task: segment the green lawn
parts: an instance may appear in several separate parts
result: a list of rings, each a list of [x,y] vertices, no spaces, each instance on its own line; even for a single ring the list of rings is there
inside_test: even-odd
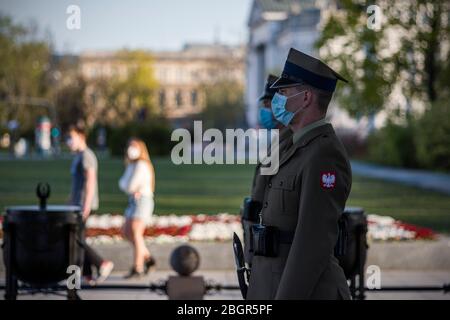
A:
[[[237,213],[243,197],[249,194],[254,167],[250,165],[174,165],[166,158],[153,159],[156,172],[156,214],[183,214],[204,213],[209,214],[221,212]],[[347,205],[364,207],[368,213],[392,216],[403,221],[429,227],[450,234],[450,197],[437,193],[390,183],[355,176],[353,180],[352,192]],[[37,181],[48,181],[52,187],[51,203],[65,203],[70,187],[69,160],[28,160],[26,161],[0,161],[0,207],[19,204],[35,204],[37,200],[34,194]],[[123,165],[121,159],[101,159],[100,164],[99,177],[101,206],[99,212],[121,213],[126,205],[126,196],[118,189],[117,182],[123,170]]]

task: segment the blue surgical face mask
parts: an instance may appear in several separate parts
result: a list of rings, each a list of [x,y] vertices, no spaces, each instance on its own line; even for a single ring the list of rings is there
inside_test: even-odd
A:
[[[297,111],[293,112],[286,110],[286,104],[288,99],[298,95],[302,93],[307,90],[302,91],[288,97],[285,96],[278,93],[275,94],[271,102],[273,114],[274,114],[275,118],[285,126],[289,126],[288,125],[292,120],[296,113],[302,109],[298,109]]]
[[[271,109],[260,107],[259,110],[259,121],[262,127],[266,129],[271,129],[275,128],[276,124],[275,119],[274,121],[273,115]]]

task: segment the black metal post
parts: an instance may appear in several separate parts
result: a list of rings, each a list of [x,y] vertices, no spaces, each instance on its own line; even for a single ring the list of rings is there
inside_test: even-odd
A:
[[[7,218],[5,215],[3,224],[4,228],[4,238],[5,262],[6,271],[5,278],[5,300],[16,300],[18,287],[17,282],[17,278],[14,273],[13,268],[13,257],[14,249],[13,238],[12,233],[14,232],[11,224],[7,222]]]

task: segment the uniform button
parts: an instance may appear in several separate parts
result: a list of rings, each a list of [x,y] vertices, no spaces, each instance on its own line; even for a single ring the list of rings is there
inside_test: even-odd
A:
[[[267,208],[268,207],[268,203],[267,200],[264,204],[264,208]]]
[[[281,187],[283,185],[283,181],[280,181],[279,184]]]
[[[272,187],[272,183],[270,182],[269,181],[268,187],[271,188]]]

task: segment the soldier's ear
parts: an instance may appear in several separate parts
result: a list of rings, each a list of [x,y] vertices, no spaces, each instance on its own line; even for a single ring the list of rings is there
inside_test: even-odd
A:
[[[313,96],[314,94],[313,90],[309,89],[311,88],[306,88],[303,96],[303,100],[306,105],[310,105],[314,98]]]

